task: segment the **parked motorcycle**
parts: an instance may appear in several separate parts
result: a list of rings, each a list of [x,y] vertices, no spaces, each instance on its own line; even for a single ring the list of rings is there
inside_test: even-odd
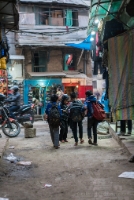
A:
[[[33,104],[27,104],[29,105],[24,105],[20,107],[17,111],[13,113],[15,117],[15,118],[18,122],[19,123],[22,125],[25,125],[22,123],[30,121],[33,125],[34,121],[34,115],[35,109],[34,111],[35,105]]]
[[[3,132],[6,136],[10,137],[14,137],[18,136],[18,135],[20,132],[20,126],[18,122],[16,120],[9,117],[9,111],[4,105],[3,101],[4,101],[6,97],[2,94],[0,94],[0,124]]]

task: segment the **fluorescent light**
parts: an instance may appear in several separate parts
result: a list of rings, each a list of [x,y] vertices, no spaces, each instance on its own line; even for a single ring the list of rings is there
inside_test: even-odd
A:
[[[92,37],[91,36],[90,41],[94,41],[94,38]]]
[[[91,35],[95,35],[95,31],[93,31],[92,30]]]

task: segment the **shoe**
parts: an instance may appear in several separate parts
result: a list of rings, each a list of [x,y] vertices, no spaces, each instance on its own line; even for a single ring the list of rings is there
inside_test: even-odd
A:
[[[74,146],[78,146],[78,142],[75,142]]]
[[[118,133],[120,134],[116,134],[119,136],[124,136],[126,134],[123,132]]]
[[[57,149],[61,147],[60,146],[54,146],[56,150]]]
[[[2,138],[2,135],[0,133],[0,138]]]
[[[92,145],[97,146],[99,145],[96,143],[92,143]]]
[[[80,144],[83,144],[84,142],[84,140],[82,138],[80,141]]]
[[[61,143],[65,143],[64,139],[63,141],[62,139]]]
[[[88,142],[89,144],[93,144],[91,139],[89,139]]]
[[[68,140],[65,140],[65,142],[68,142]]]

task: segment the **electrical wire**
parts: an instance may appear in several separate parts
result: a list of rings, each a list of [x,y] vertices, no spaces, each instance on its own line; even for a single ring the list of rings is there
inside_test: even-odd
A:
[[[23,33],[27,34],[25,33],[30,34],[36,35],[49,36],[59,36],[59,33],[61,35],[65,35],[69,34],[82,30],[86,30],[87,29],[87,25],[86,27],[80,27],[71,31],[69,30],[70,31],[64,30],[66,31],[61,31],[54,33],[56,32],[36,32],[28,31],[18,30],[20,31],[12,30],[11,32],[19,33]]]

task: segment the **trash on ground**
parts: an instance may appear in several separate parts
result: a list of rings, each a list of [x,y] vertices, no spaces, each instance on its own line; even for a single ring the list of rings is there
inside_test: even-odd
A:
[[[0,200],[10,200],[7,198],[1,198],[0,196]]]
[[[129,162],[134,162],[134,155],[133,155],[129,158]]]
[[[51,187],[53,185],[47,184],[45,184],[44,187],[46,188],[47,187]]]
[[[9,149],[14,149],[16,147],[14,146],[9,146]]]
[[[17,166],[18,165],[28,166],[32,164],[32,162],[30,161],[21,161],[17,162]]]
[[[124,172],[117,177],[128,178],[134,179],[134,172]]]
[[[12,154],[14,153],[10,153],[8,157],[5,158],[11,162],[14,162],[18,159]]]
[[[98,122],[97,131],[98,134],[107,135],[109,132],[109,126],[108,122],[104,121],[99,123]]]

